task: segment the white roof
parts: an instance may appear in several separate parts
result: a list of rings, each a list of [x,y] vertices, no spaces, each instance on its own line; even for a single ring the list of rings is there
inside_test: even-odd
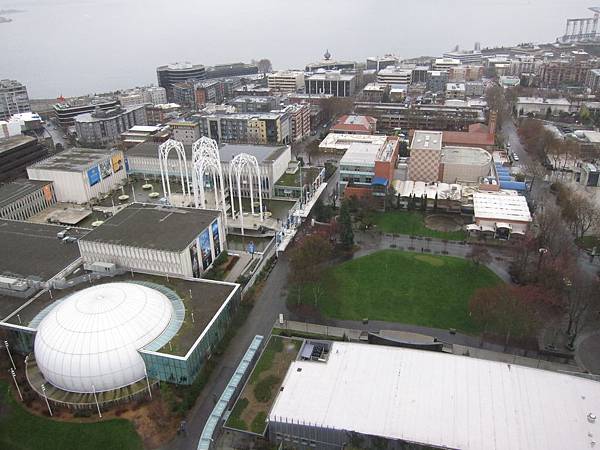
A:
[[[496,193],[488,192],[481,192],[473,194],[474,212],[475,219],[493,219],[497,221],[508,222],[518,221],[519,222],[531,222],[532,220],[526,198],[518,194],[514,191],[501,191]]]
[[[363,165],[374,166],[378,154],[381,147],[379,144],[375,144],[359,143],[357,142],[350,145],[343,156],[340,161],[340,166],[345,165]]]
[[[414,132],[413,138],[411,144],[411,150],[419,149],[424,150],[438,150],[438,151],[442,149],[442,137],[443,133],[440,131],[424,131],[418,130]]]
[[[362,143],[383,145],[387,139],[387,135],[368,135],[356,134],[334,133],[329,133],[318,146],[322,148],[341,150],[347,150],[351,144],[357,142]]]
[[[596,131],[588,130],[582,130],[581,132],[590,143],[600,143],[600,132]]]
[[[161,130],[161,127],[157,126],[150,126],[136,125],[127,130],[130,132],[138,132],[149,133],[153,133],[157,132]]]
[[[561,98],[547,99],[539,97],[517,97],[517,104],[540,104],[557,105],[570,106],[570,101],[565,98]]]
[[[92,385],[97,392],[120,388],[131,384],[145,377],[145,363],[137,351],[158,337],[169,324],[173,311],[171,303],[165,295],[154,289],[131,283],[108,283],[91,287],[75,293],[56,304],[40,323],[36,334],[34,347],[36,362],[47,381],[55,386],[68,391],[86,393],[93,392]]]
[[[401,440],[432,446],[468,450],[557,450],[590,448],[590,442],[600,435],[600,420],[590,424],[587,419],[589,412],[597,415],[600,410],[600,383],[563,374],[499,362],[418,350],[352,343],[334,342],[327,362],[296,361],[291,364],[269,416],[270,422],[287,420]]]

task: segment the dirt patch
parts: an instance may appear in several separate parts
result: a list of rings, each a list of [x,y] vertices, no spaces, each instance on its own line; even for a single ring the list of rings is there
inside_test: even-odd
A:
[[[419,261],[426,263],[433,266],[439,267],[444,265],[444,260],[440,259],[439,257],[435,257],[427,255],[416,255],[414,258]]]
[[[460,231],[463,226],[463,222],[461,218],[456,216],[441,214],[434,214],[432,215],[428,215],[425,219],[425,226],[432,230],[443,232],[451,232]]]

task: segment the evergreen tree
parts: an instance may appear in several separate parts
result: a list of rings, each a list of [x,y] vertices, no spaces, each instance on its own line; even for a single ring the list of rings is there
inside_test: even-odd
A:
[[[352,228],[352,222],[349,209],[348,201],[344,200],[342,203],[340,211],[340,240],[343,248],[350,250],[354,244],[354,234]]]

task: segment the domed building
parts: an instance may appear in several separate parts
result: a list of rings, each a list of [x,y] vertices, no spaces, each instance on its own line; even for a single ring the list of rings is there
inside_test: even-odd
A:
[[[160,336],[167,328],[173,315],[171,301],[162,293],[155,289],[137,284],[120,282],[94,286],[72,294],[51,310],[41,321],[38,328],[34,346],[35,359],[38,367],[46,380],[54,386],[68,392],[85,393],[94,391],[101,392],[123,388],[145,378],[146,371],[144,362],[138,351]]]

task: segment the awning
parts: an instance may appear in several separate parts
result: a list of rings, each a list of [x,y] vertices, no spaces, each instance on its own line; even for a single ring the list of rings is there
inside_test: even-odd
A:
[[[466,225],[466,230],[469,231],[481,231],[481,229],[479,225],[475,224],[470,224]]]
[[[496,225],[497,230],[499,228],[510,229],[508,230],[512,229],[512,227],[511,225],[507,223],[497,222]]]
[[[481,227],[481,231],[484,232],[490,232],[495,233],[496,230],[495,229],[493,226],[483,225]]]
[[[383,177],[374,177],[372,181],[372,185],[376,185],[387,186],[388,184],[388,179],[387,179]]]
[[[525,231],[521,230],[511,230],[511,234],[515,234],[524,235],[526,234]]]

